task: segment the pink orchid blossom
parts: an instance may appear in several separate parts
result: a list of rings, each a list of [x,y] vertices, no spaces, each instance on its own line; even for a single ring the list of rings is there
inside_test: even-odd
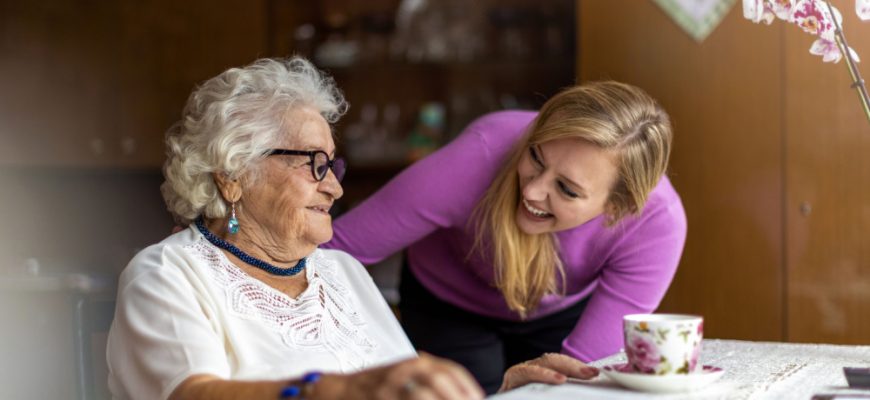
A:
[[[775,15],[770,6],[769,2],[766,0],[744,0],[743,3],[744,17],[755,23],[762,22],[767,25],[771,24],[775,17]]]
[[[772,10],[776,17],[783,20],[789,20],[794,12],[796,5],[794,0],[771,0],[770,2]]]
[[[835,41],[834,37],[836,28],[829,12],[826,4],[819,0],[799,0],[793,9],[793,13],[789,17],[788,21],[797,25],[803,30],[808,33],[829,41]],[[839,23],[842,19],[837,11],[834,12],[838,18]]]
[[[842,26],[842,14],[833,6],[829,8],[825,1],[821,0],[743,0],[744,17],[756,23],[764,23],[769,25],[775,17],[797,25],[804,31],[818,37],[809,50],[811,54],[822,56],[824,62],[839,62],[842,57],[841,52],[836,43],[836,25]],[[856,12],[862,20],[870,19],[870,0],[856,0]],[[849,52],[855,62],[859,61],[857,53],[850,47]]]
[[[864,21],[870,20],[870,0],[856,0],[856,12],[859,18]]]
[[[839,48],[835,42],[819,38],[813,44],[809,52],[814,55],[818,55],[823,57],[823,62],[832,62],[836,63],[840,61],[842,55]],[[856,62],[860,62],[860,59],[855,51],[851,48],[849,49],[852,59]]]

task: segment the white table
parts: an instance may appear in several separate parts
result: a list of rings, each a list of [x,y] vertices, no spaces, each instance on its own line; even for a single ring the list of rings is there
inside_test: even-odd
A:
[[[704,365],[712,365],[725,369],[724,376],[708,388],[683,394],[654,394],[638,392],[623,388],[602,374],[597,378],[587,381],[572,380],[564,385],[553,386],[540,384],[532,384],[491,398],[499,400],[532,399],[574,400],[585,399],[795,399],[810,399],[815,394],[859,394],[870,395],[870,389],[860,390],[849,388],[842,371],[843,367],[870,367],[870,346],[856,346],[801,344],[708,339],[703,341],[701,361]],[[625,361],[624,354],[620,353],[592,363],[598,367]]]

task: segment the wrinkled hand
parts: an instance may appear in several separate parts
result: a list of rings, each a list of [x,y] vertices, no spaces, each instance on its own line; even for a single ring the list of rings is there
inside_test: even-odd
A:
[[[513,366],[505,372],[503,383],[498,392],[502,392],[534,382],[553,384],[562,384],[569,378],[590,379],[598,375],[598,370],[572,357],[555,353],[548,353],[537,358]]]
[[[374,399],[381,400],[418,399],[422,400],[437,399],[484,399],[484,393],[469,372],[458,364],[422,352],[419,357],[383,367],[363,371],[349,376],[343,399]]]

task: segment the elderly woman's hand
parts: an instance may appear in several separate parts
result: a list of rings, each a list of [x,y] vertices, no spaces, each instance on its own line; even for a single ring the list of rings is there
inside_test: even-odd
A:
[[[471,375],[459,364],[423,353],[419,357],[383,367],[366,370],[348,376],[341,398],[350,399],[428,399],[483,399],[484,393]]]
[[[513,366],[505,372],[503,383],[498,392],[502,392],[531,383],[536,382],[552,384],[562,384],[569,378],[590,379],[598,375],[598,370],[572,357],[555,353],[548,353],[537,358]]]

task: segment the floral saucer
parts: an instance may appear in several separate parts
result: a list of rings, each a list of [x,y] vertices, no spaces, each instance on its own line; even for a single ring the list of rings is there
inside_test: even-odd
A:
[[[601,370],[606,376],[623,386],[639,391],[659,393],[671,393],[692,391],[706,386],[719,379],[725,373],[721,368],[705,365],[702,369],[690,374],[662,375],[645,374],[636,372],[626,363],[621,363],[605,366]]]

